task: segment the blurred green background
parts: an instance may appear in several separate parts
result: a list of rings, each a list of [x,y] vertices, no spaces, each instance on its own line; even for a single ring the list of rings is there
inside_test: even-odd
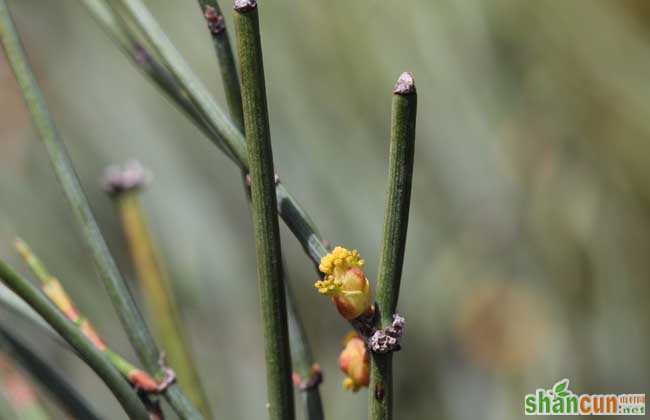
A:
[[[409,235],[399,310],[407,319],[407,334],[396,360],[396,419],[515,419],[523,416],[523,395],[567,377],[575,393],[644,393],[648,387],[650,303],[650,8],[648,1],[548,0],[433,1],[427,0],[303,1],[261,1],[261,21],[275,159],[281,179],[313,216],[326,239],[360,251],[367,262],[369,278],[376,277],[387,167],[388,127],[392,84],[404,69],[414,72],[419,93],[415,175]],[[75,0],[13,0],[9,3],[53,116],[72,156],[101,225],[126,276],[135,277],[113,207],[99,185],[104,166],[138,158],[156,177],[143,200],[173,282],[214,409],[221,419],[264,419],[265,383],[251,225],[237,169],[134,69]],[[10,244],[18,234],[33,246],[110,344],[135,359],[84,249],[80,235],[27,114],[6,61],[0,57],[0,257],[22,267]],[[312,286],[316,274],[294,239],[283,227],[283,244],[292,282],[316,357],[326,373],[322,391],[328,419],[366,418],[367,390],[355,395],[342,390],[337,363],[340,341],[349,327]],[[225,105],[213,49],[195,1],[148,0],[150,7],[198,74]],[[1,315],[76,383],[108,418],[119,418],[120,408],[93,373],[70,354],[0,310]]]

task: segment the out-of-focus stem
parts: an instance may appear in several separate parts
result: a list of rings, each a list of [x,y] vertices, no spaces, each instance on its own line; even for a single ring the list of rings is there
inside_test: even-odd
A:
[[[39,381],[42,389],[54,397],[57,402],[71,418],[89,420],[98,420],[101,418],[95,412],[90,405],[78,391],[74,389],[70,383],[43,360],[19,339],[5,328],[0,325],[0,347],[9,353],[14,361],[20,364],[23,369],[30,374],[33,379]],[[18,418],[16,417],[6,417],[9,418]],[[0,414],[0,418],[4,418]]]
[[[287,277],[285,272],[284,282],[285,280],[290,343],[292,363],[294,368],[294,383],[298,388],[303,403],[306,419],[311,420],[324,420],[322,403],[319,388],[322,378],[322,374],[319,365],[315,363],[306,333],[303,327],[299,313],[295,303],[295,299],[289,286]]]
[[[148,311],[156,329],[157,335],[166,351],[166,355],[170,366],[175,370],[181,386],[207,419],[211,417],[208,401],[201,385],[197,371],[193,362],[187,340],[183,333],[183,324],[166,274],[161,265],[142,210],[138,194],[138,188],[115,195],[115,199],[130,252],[138,277]]]
[[[17,414],[13,409],[10,403],[6,397],[5,397],[4,393],[0,392],[0,419],[14,419],[19,418]]]
[[[128,383],[108,360],[105,355],[98,351],[95,347],[77,327],[71,322],[36,288],[20,276],[4,262],[0,261],[0,280],[25,301],[37,312],[74,348],[79,355],[98,375],[103,380],[119,401],[127,414],[133,419],[149,420],[149,416],[147,411],[136,394]],[[5,1],[0,0],[0,5]]]
[[[395,87],[392,105],[388,184],[384,221],[384,229],[381,247],[376,296],[378,316],[378,328],[388,327],[393,321],[393,316],[397,304],[405,249],[409,212],[414,155],[415,127],[417,107],[417,97],[415,85],[412,75],[404,72],[399,78]],[[374,420],[387,420],[393,418],[392,353],[383,354],[371,353],[371,374],[369,398],[369,419]]]
[[[275,185],[275,177],[267,105],[257,7],[254,0],[235,2],[235,23],[237,38],[238,53],[241,69],[242,96],[251,188],[251,206],[256,248],[257,268],[264,333],[267,376],[268,413],[271,420],[291,420],[295,417],[292,384],[285,290],[281,270],[281,253]]]

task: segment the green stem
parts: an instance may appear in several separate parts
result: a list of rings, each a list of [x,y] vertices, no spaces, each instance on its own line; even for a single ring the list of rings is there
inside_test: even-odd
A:
[[[319,388],[320,378],[314,378],[315,373],[313,369],[315,365],[307,337],[295,304],[295,300],[284,268],[286,264],[282,260],[282,267],[283,279],[286,289],[287,310],[291,356],[295,374],[299,376],[302,383],[309,383],[308,389],[300,390],[307,419],[312,420],[320,420],[324,418]],[[230,115],[237,127],[243,132],[244,126],[240,84],[234,55],[229,40],[229,35],[221,9],[216,0],[198,0],[212,38],[221,72],[221,76]],[[244,189],[250,206],[250,189],[246,183],[246,172],[242,171]]]
[[[147,308],[156,328],[158,336],[166,350],[166,354],[170,365],[176,372],[181,385],[206,418],[211,418],[208,401],[202,387],[188,347],[178,309],[166,274],[161,265],[141,207],[138,189],[117,194],[115,198],[129,248],[138,276],[139,282],[147,304]]]
[[[27,303],[53,328],[72,346],[79,355],[99,376],[114,394],[130,418],[148,420],[149,416],[145,408],[129,384],[120,374],[102,353],[100,353],[75,325],[66,318],[38,289],[22,278],[4,262],[0,261],[0,280],[12,290]],[[0,0],[0,16],[3,9],[4,0]]]
[[[0,325],[0,347],[9,351],[11,355],[31,376],[42,384],[42,388],[55,397],[56,400],[65,411],[71,418],[93,420],[99,420],[100,418],[80,393],[62,376],[57,372],[13,334]]]
[[[226,95],[226,99],[230,116],[237,127],[243,132],[244,122],[242,106],[240,84],[236,64],[223,14],[217,0],[198,0],[212,38],[220,69],[223,87]]]
[[[0,0],[0,37],[8,59],[40,136],[45,145],[57,177],[69,202],[72,207],[96,266],[118,315],[138,356],[150,372],[156,372],[156,377],[161,378],[165,375],[159,364],[159,352],[151,334],[128,289],[102,235],[63,142],[59,137],[45,104],[44,98],[33,74],[4,0]],[[176,386],[172,385],[164,393],[176,411],[189,417],[200,418],[198,413]]]
[[[377,283],[376,308],[379,313],[377,327],[382,328],[391,324],[397,303],[401,279],[407,232],[410,202],[414,155],[415,128],[417,105],[417,94],[412,76],[408,73],[402,73],[395,87],[392,105],[388,187],[386,197],[384,224]],[[393,406],[392,353],[382,354],[371,353],[371,374],[369,398],[369,419],[374,420],[387,420],[393,418]]]
[[[293,395],[285,293],[281,269],[281,252],[275,186],[275,178],[268,115],[258,16],[256,4],[253,0],[235,3],[235,22],[242,83],[242,98],[251,185],[251,206],[256,246],[257,268],[265,342],[268,406],[269,418],[273,420],[290,420],[295,417]]]

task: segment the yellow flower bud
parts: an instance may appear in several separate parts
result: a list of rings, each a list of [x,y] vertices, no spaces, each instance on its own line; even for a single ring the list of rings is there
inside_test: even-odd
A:
[[[369,282],[362,269],[364,262],[356,250],[350,251],[338,245],[333,251],[321,259],[319,270],[325,274],[323,279],[316,282],[315,286],[321,294],[329,296],[341,315],[348,320],[354,319],[370,310],[372,302],[372,296]]]
[[[355,331],[346,336],[344,344],[344,348],[339,357],[339,366],[342,372],[346,374],[346,378],[342,381],[344,389],[356,392],[363,387],[368,387],[370,371],[369,362],[369,357],[367,353],[366,347],[363,341]]]

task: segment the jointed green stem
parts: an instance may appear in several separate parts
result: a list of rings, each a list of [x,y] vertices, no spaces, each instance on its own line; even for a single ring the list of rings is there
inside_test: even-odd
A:
[[[6,329],[0,325],[0,347],[10,352],[12,358],[20,364],[25,371],[29,372],[33,379],[40,382],[44,390],[53,395],[62,408],[73,418],[78,419],[99,420],[100,418],[81,394],[74,389],[67,379],[62,376],[51,367],[19,339]]]
[[[324,418],[319,388],[320,372],[314,372],[315,365],[307,337],[297,310],[294,297],[284,269],[285,265],[283,260],[282,265],[283,279],[285,284],[291,355],[295,374],[299,375],[300,381],[309,385],[306,389],[300,389],[305,412],[308,420],[320,420]],[[234,55],[229,42],[229,35],[222,12],[217,0],[198,0],[209,30],[211,34],[221,72],[222,81],[226,95],[229,113],[234,122],[243,133],[244,126],[240,84]],[[246,172],[243,170],[244,187],[250,205],[250,189],[246,183]],[[313,376],[317,374],[317,379]]]
[[[57,132],[45,104],[44,98],[31,69],[8,11],[5,0],[0,0],[0,34],[7,57],[41,138],[46,147],[56,175],[68,200],[72,207],[98,271],[121,321],[138,355],[149,371],[154,372],[160,379],[164,374],[159,365],[159,351],[122,277],[102,235],[64,145]],[[165,393],[176,411],[191,417],[200,418],[197,412],[180,392],[176,385],[171,385]]]
[[[235,22],[239,59],[241,68],[242,98],[251,185],[251,206],[256,245],[257,267],[264,334],[267,375],[268,413],[271,420],[292,420],[295,416],[294,407],[285,293],[281,269],[281,252],[275,188],[275,177],[269,125],[257,8],[254,0],[249,0],[244,7],[238,7],[239,2],[235,2]]]
[[[381,247],[376,296],[378,316],[378,328],[383,328],[391,324],[396,307],[398,298],[406,241],[409,213],[414,154],[415,128],[417,105],[417,96],[414,82],[410,74],[404,73],[400,77],[395,87],[392,106],[388,185],[384,221],[384,231]],[[369,419],[374,420],[385,420],[393,418],[392,408],[393,398],[392,369],[392,353],[382,354],[371,353],[371,376],[369,398]]]
[[[99,375],[116,397],[126,412],[131,418],[145,420],[149,420],[149,415],[136,394],[128,383],[113,366],[104,355],[97,350],[94,346],[73,323],[68,320],[40,291],[16,273],[4,262],[0,261],[0,280],[24,300],[37,312],[72,346],[83,360]],[[4,4],[4,0],[0,0],[0,16]]]

